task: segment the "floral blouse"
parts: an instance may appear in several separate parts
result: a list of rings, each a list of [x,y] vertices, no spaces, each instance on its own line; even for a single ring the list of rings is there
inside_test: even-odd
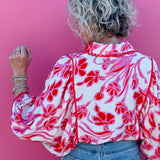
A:
[[[63,156],[71,152],[75,147],[77,143],[85,142],[91,144],[99,144],[111,141],[118,141],[141,140],[140,150],[150,159],[160,159],[160,74],[156,62],[148,56],[139,53],[133,48],[129,42],[123,42],[119,44],[103,44],[92,42],[80,53],[69,54],[61,57],[56,63],[46,80],[45,84],[45,88],[37,98],[32,96],[27,92],[21,94],[15,98],[12,111],[11,124],[11,128],[16,135],[22,139],[28,139],[32,141],[41,141],[46,148],[52,153],[57,156]]]

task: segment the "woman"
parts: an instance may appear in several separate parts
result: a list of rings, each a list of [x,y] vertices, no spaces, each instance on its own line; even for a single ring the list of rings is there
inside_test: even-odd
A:
[[[160,76],[158,68],[155,61],[151,58],[136,51],[129,42],[125,41],[120,42],[120,38],[128,37],[130,28],[135,24],[133,19],[136,14],[136,9],[134,8],[132,0],[70,0],[68,6],[70,13],[70,20],[75,20],[72,24],[72,29],[78,33],[87,47],[81,53],[68,54],[62,57],[57,61],[47,79],[45,84],[45,88],[40,95],[36,98],[30,95],[28,91],[27,80],[27,69],[31,60],[31,54],[29,49],[25,46],[17,47],[9,58],[13,74],[13,80],[15,84],[13,91],[16,97],[14,101],[11,120],[11,126],[14,133],[22,139],[28,139],[32,141],[41,141],[48,150],[57,156],[63,156],[62,160],[99,160],[114,160],[137,160],[141,159],[139,149],[145,154],[148,159],[160,159],[160,149],[159,145],[160,141]]]

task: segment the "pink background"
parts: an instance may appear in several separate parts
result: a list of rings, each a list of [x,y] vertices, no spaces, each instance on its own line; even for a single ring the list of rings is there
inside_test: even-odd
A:
[[[67,24],[67,15],[66,11],[67,1],[45,0],[0,0],[0,72],[0,125],[1,129],[0,136],[0,159],[7,160],[59,160],[47,151],[40,143],[34,142],[29,142],[18,139],[11,131],[9,122],[11,113],[11,108],[13,99],[12,90],[13,85],[11,84],[9,79],[13,76],[8,61],[8,57],[15,47],[25,44],[31,49],[33,58],[28,71],[30,91],[33,95],[37,96],[43,88],[45,79],[52,68],[56,60],[62,55],[67,53],[81,50],[82,46],[80,40],[73,35]],[[140,12],[138,18],[140,26],[132,33],[129,40],[137,50],[145,54],[150,55],[156,60],[160,67],[159,51],[160,49],[160,43],[159,39],[160,35],[160,12],[159,8],[160,2],[159,0],[150,1],[142,0],[136,0],[136,5]]]

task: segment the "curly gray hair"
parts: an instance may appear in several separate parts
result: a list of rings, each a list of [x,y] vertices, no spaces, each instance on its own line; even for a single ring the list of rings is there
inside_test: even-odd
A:
[[[86,43],[89,43],[93,41],[98,41],[104,38],[108,33],[112,36],[114,35],[118,37],[128,37],[131,26],[137,25],[135,19],[137,10],[136,10],[135,6],[134,8],[133,0],[69,0],[68,7],[69,12],[70,14],[69,19],[69,23],[71,27],[71,29],[78,33],[82,39],[86,41]],[[85,39],[84,33],[85,35],[86,33],[89,38],[90,39]]]

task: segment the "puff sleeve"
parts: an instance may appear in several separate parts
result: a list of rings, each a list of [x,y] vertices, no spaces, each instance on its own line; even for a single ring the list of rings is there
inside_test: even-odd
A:
[[[151,78],[149,87],[147,95],[146,100],[144,107],[142,111],[144,116],[142,122],[143,120],[143,134],[144,138],[142,142],[140,147],[142,151],[146,156],[148,158],[152,160],[160,160],[160,73],[157,65],[155,61],[153,59],[152,63]]]
[[[67,56],[62,56],[57,62],[50,73],[45,83],[45,88],[40,95],[36,98],[32,96],[28,93],[23,93],[19,95],[19,96],[15,98],[12,110],[11,123],[11,128],[13,131],[19,138],[27,140],[28,139],[32,141],[41,141],[48,150],[52,153],[57,156],[63,156],[67,154],[75,148],[76,141],[75,130],[75,124],[76,120],[74,102],[72,74],[72,60]]]

